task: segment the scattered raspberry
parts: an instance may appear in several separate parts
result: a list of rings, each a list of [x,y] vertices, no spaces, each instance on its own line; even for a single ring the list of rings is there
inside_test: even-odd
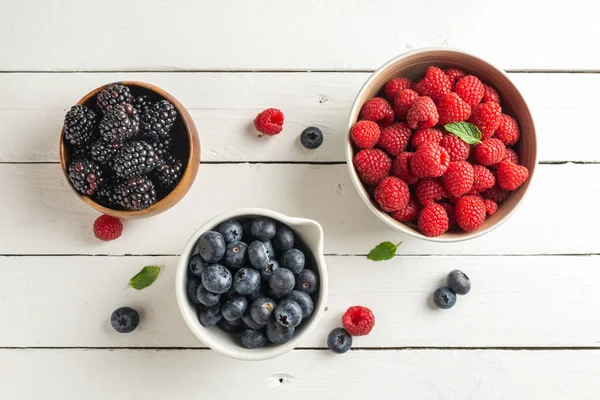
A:
[[[374,195],[376,201],[384,211],[389,212],[397,211],[405,207],[408,203],[410,192],[407,184],[402,179],[390,176],[383,179],[376,188]]]
[[[479,228],[484,223],[486,216],[486,209],[483,200],[477,196],[464,196],[457,201],[455,209],[457,225],[464,231],[469,232]]]
[[[455,93],[451,92],[443,96],[437,103],[437,107],[439,118],[439,122],[442,126],[454,122],[466,121],[471,116],[471,106],[468,104]]]
[[[500,119],[500,123],[495,133],[495,138],[501,140],[504,144],[508,146],[513,145],[519,140],[520,136],[520,132],[517,121],[509,115],[502,114]]]
[[[387,152],[390,156],[396,156],[407,148],[412,134],[412,131],[405,122],[400,122],[392,125],[381,130],[381,135],[378,142],[378,146]]]
[[[467,159],[469,155],[470,150],[470,146],[462,140],[457,136],[453,134],[447,134],[441,139],[440,144],[448,153],[450,157],[450,161],[463,161]]]
[[[501,141],[497,139],[492,138],[484,140],[480,143],[474,148],[474,155],[476,162],[482,165],[487,166],[491,166],[496,164],[503,160],[505,156],[505,145]]]
[[[449,219],[444,208],[438,204],[431,204],[423,209],[420,214],[418,220],[418,227],[421,233],[429,237],[439,236],[447,231],[449,226]]]
[[[411,88],[412,82],[408,78],[398,77],[400,78],[395,78],[389,81],[385,86],[384,90],[385,96],[389,102],[393,102],[397,96],[402,90]]]
[[[352,140],[357,147],[361,149],[368,149],[372,148],[376,145],[380,138],[381,133],[381,129],[378,124],[372,121],[362,120],[353,125],[351,129],[350,135]]]
[[[465,161],[450,162],[447,170],[443,176],[443,182],[450,196],[459,197],[467,193],[472,188],[474,179],[474,173],[472,165]]]
[[[472,75],[468,75],[458,80],[454,89],[457,95],[461,98],[468,104],[472,107],[474,107],[480,103],[484,95],[485,89],[483,83],[476,77]]]
[[[469,121],[477,126],[482,133],[482,139],[486,139],[493,136],[501,121],[502,110],[498,103],[492,102],[485,102],[474,107]]]
[[[419,97],[414,102],[407,114],[407,121],[410,128],[415,129],[426,129],[435,126],[438,122],[439,118],[436,106],[431,98],[427,97]]]
[[[274,108],[270,108],[265,110],[258,114],[254,121],[255,128],[261,133],[265,135],[271,136],[279,134],[283,130],[284,117],[283,113],[279,110]]]
[[[441,176],[445,173],[450,161],[449,156],[445,149],[433,142],[424,142],[417,150],[411,160],[411,170],[416,177],[437,177]]]
[[[484,191],[481,194],[484,199],[488,199],[492,200],[498,204],[502,203],[508,196],[509,194],[510,193],[506,190],[502,189],[497,185],[496,185],[491,188]]]
[[[497,203],[492,200],[488,199],[485,199],[484,202],[486,213],[491,216],[492,215],[496,212],[498,207]]]
[[[389,126],[393,123],[395,119],[394,112],[390,104],[383,98],[379,97],[375,97],[370,99],[366,101],[362,108],[360,112],[359,119],[364,120],[368,120],[376,122],[383,127]]]
[[[451,87],[454,88],[457,81],[461,78],[467,75],[466,74],[465,72],[459,69],[455,68],[449,68],[442,71],[444,71],[444,72],[448,77],[451,84]]]
[[[407,204],[405,207],[399,210],[392,213],[391,216],[398,221],[403,222],[411,222],[416,221],[418,217],[421,210],[421,206],[417,200],[411,195]]]
[[[342,325],[351,336],[361,336],[369,334],[375,325],[375,318],[372,312],[369,308],[361,306],[352,306],[346,310],[342,317]]]
[[[95,237],[101,240],[105,241],[109,241],[114,240],[121,236],[123,228],[123,224],[118,218],[107,215],[102,215],[95,220],[93,227]]]
[[[396,97],[393,102],[393,109],[397,120],[406,120],[408,112],[411,107],[415,101],[419,96],[414,90],[409,89],[405,89],[400,92]]]
[[[439,100],[442,96],[451,91],[451,84],[447,75],[440,69],[431,65],[426,71],[425,76],[416,86],[416,91],[421,96],[425,96],[429,97],[434,101]]]
[[[414,176],[410,167],[410,162],[415,153],[409,152],[401,153],[393,160],[391,170],[391,175],[401,179],[410,185],[416,183],[418,180],[418,178]]]
[[[499,164],[497,172],[497,177],[498,185],[503,189],[511,191],[515,190],[523,184],[527,179],[529,175],[529,172],[527,168],[523,166],[514,164],[508,160],[504,160]]]
[[[421,205],[426,206],[433,204],[444,198],[448,198],[448,193],[445,187],[439,179],[435,178],[426,178],[428,179],[423,179],[418,182],[415,189],[415,194]]]
[[[495,184],[496,180],[492,172],[487,168],[481,165],[473,165],[474,179],[472,189],[473,193],[479,193],[487,189],[492,188]]]
[[[433,142],[439,144],[443,137],[443,133],[439,129],[433,128],[429,128],[425,129],[422,129],[415,132],[411,139],[411,143],[414,148],[417,149],[425,142]]]
[[[500,96],[496,90],[492,87],[486,84],[484,84],[484,95],[482,101],[485,102],[491,101],[501,105],[501,100]]]
[[[456,223],[455,208],[452,204],[445,202],[441,202],[443,203],[439,203],[445,210],[448,217],[449,223],[449,228],[447,229],[451,229],[456,227]]]
[[[519,159],[517,154],[514,149],[510,148],[506,148],[505,159],[510,161],[515,164],[519,164]]]
[[[358,175],[362,182],[368,185],[376,185],[388,175],[391,168],[391,159],[382,150],[376,149],[366,149],[358,152],[354,157],[353,161]]]

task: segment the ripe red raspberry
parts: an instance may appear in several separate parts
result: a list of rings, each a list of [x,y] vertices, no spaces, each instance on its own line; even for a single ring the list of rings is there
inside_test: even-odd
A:
[[[484,84],[484,95],[482,101],[486,102],[490,101],[495,102],[501,105],[501,99],[497,91],[492,87],[486,84]]]
[[[439,118],[436,106],[431,98],[427,97],[419,97],[414,102],[407,114],[407,121],[410,128],[419,130],[429,128],[435,126],[438,122]]]
[[[503,189],[511,191],[515,190],[523,184],[527,179],[529,175],[528,169],[524,166],[514,164],[508,160],[504,160],[499,164],[497,172],[497,177],[498,185]]]
[[[448,77],[450,81],[452,89],[453,88],[454,88],[457,81],[461,78],[467,75],[466,74],[465,72],[459,69],[455,68],[448,68],[442,71],[444,71],[444,72]]]
[[[418,217],[421,210],[421,206],[417,200],[411,195],[407,204],[405,207],[399,210],[392,213],[391,216],[398,221],[403,222],[411,222],[416,221]]]
[[[367,149],[372,148],[376,145],[380,138],[381,134],[381,129],[378,124],[372,121],[362,120],[353,125],[351,129],[350,135],[352,140],[357,147],[361,149]]]
[[[443,176],[443,182],[450,196],[459,197],[467,193],[472,188],[474,179],[474,173],[472,165],[465,161],[450,162],[447,170]]]
[[[411,143],[414,148],[417,149],[425,142],[433,142],[439,144],[443,137],[443,133],[439,129],[433,128],[429,128],[425,129],[422,129],[415,132],[411,139]]]
[[[451,84],[447,75],[440,69],[431,65],[426,71],[425,76],[416,86],[416,91],[421,96],[425,96],[430,97],[433,101],[437,101],[445,94],[451,92]]]
[[[391,125],[395,119],[394,112],[390,104],[384,98],[376,97],[366,101],[361,110],[359,115],[359,119],[364,120],[368,120],[376,122],[383,127]]]
[[[398,77],[400,78],[395,78],[389,81],[385,86],[384,90],[385,96],[389,102],[393,102],[398,94],[403,90],[411,88],[412,82],[408,78]]]
[[[496,164],[503,160],[505,156],[505,145],[501,141],[497,139],[491,138],[492,139],[487,139],[475,146],[474,151],[474,155],[476,162],[482,165],[487,166],[491,166]]]
[[[487,189],[492,188],[495,184],[496,180],[493,174],[490,170],[485,167],[481,165],[473,165],[474,179],[472,189],[473,193],[479,193]]]
[[[449,219],[444,207],[438,204],[431,204],[423,209],[420,214],[418,220],[418,227],[421,233],[429,237],[439,236],[447,231],[449,226]]]
[[[456,227],[456,223],[455,208],[452,204],[445,202],[441,202],[443,203],[439,203],[445,210],[448,217],[449,222],[449,226],[448,229],[452,229],[452,228]]]
[[[468,75],[458,80],[454,89],[457,95],[461,98],[468,104],[472,107],[474,107],[480,103],[484,95],[485,90],[483,84],[477,77],[472,75]]]
[[[486,139],[493,136],[501,121],[502,109],[496,102],[485,102],[474,107],[469,121],[477,126],[482,133],[482,139]]]
[[[393,102],[393,109],[397,120],[406,120],[408,112],[411,107],[415,101],[419,97],[418,93],[413,90],[409,89],[405,89],[400,92],[396,97]]]
[[[261,133],[265,135],[271,136],[279,134],[283,130],[284,117],[283,113],[279,110],[274,108],[270,108],[265,110],[258,114],[254,121],[255,128]]]
[[[352,306],[346,310],[342,317],[342,324],[345,330],[352,336],[361,336],[369,334],[375,325],[375,316],[369,308],[361,306]]]
[[[450,161],[449,156],[445,149],[433,142],[424,142],[417,150],[411,160],[411,170],[415,176],[420,178],[427,177],[438,177],[443,175],[446,171]]]
[[[504,144],[508,146],[513,145],[519,140],[520,136],[520,132],[518,124],[516,120],[510,116],[505,114],[501,114],[500,123],[495,133],[495,138],[501,140]]]
[[[486,216],[486,209],[483,200],[478,196],[464,196],[459,199],[455,206],[456,220],[457,224],[463,231],[470,232],[480,227],[484,223]]]
[[[437,103],[437,107],[440,125],[445,125],[449,123],[465,121],[471,116],[471,106],[468,104],[455,93],[451,92],[443,96]]]
[[[378,146],[392,156],[396,156],[407,148],[412,134],[412,131],[405,122],[400,122],[392,125],[381,130],[381,135],[378,142]]]
[[[492,200],[498,204],[502,203],[508,196],[510,192],[501,188],[497,185],[496,185],[491,188],[484,191],[481,194],[484,199],[488,199]]]
[[[368,185],[376,185],[388,175],[391,168],[391,159],[382,150],[376,149],[366,149],[358,152],[354,157],[353,161],[358,175],[362,182]]]
[[[504,159],[508,160],[515,164],[519,164],[519,159],[517,154],[514,149],[510,148],[506,148],[505,158]]]
[[[416,197],[423,206],[427,206],[433,204],[442,199],[448,197],[448,193],[445,187],[439,179],[435,178],[426,178],[428,179],[423,179],[418,182],[417,183],[415,190]]]
[[[498,207],[497,203],[492,200],[488,199],[486,199],[485,198],[484,203],[486,209],[486,213],[491,216],[492,215],[496,212]]]
[[[405,207],[408,203],[410,192],[407,184],[402,179],[390,176],[383,179],[378,185],[374,194],[374,198],[381,208],[383,210],[387,212],[391,212],[399,210]]]
[[[440,144],[448,153],[450,157],[450,161],[463,161],[467,159],[469,155],[470,150],[470,146],[465,142],[457,136],[453,134],[447,134],[441,139]]]
[[[410,162],[415,153],[409,152],[401,153],[393,160],[391,170],[391,175],[401,179],[410,185],[416,183],[418,180],[418,178],[414,176],[410,167]]]
[[[105,241],[109,241],[114,240],[121,236],[123,228],[123,224],[118,218],[107,215],[102,215],[96,219],[93,225],[93,229],[95,237],[101,240]]]

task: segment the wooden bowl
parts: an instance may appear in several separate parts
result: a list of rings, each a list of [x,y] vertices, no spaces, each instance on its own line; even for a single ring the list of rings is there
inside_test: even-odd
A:
[[[352,180],[360,196],[371,211],[383,221],[394,229],[422,239],[439,242],[455,242],[475,238],[489,232],[507,220],[515,211],[529,189],[537,163],[537,144],[535,128],[531,113],[522,95],[506,74],[500,69],[477,57],[467,53],[447,48],[425,48],[409,52],[391,60],[380,68],[368,79],[359,92],[352,107],[349,117],[345,142],[346,150],[346,159]],[[502,110],[512,116],[518,121],[521,133],[521,137],[516,147],[521,164],[529,169],[529,177],[525,183],[515,191],[511,192],[507,199],[501,204],[495,214],[488,217],[482,226],[472,232],[452,231],[436,237],[428,237],[420,233],[416,225],[401,223],[382,211],[370,197],[358,176],[353,165],[354,150],[349,133],[352,126],[357,121],[359,113],[364,103],[370,98],[382,95],[384,85],[390,80],[396,77],[406,77],[413,80],[423,76],[427,68],[432,65],[442,68],[455,67],[477,76],[483,81],[496,88],[502,99]]]
[[[70,145],[64,140],[64,125],[60,137],[60,162],[63,173],[73,191],[87,205],[104,214],[110,215],[115,217],[129,219],[150,217],[166,211],[175,205],[186,195],[193,183],[197,174],[200,162],[200,145],[198,133],[192,117],[183,105],[174,97],[160,88],[144,82],[130,81],[115,82],[96,88],[84,96],[77,104],[85,105],[96,111],[96,95],[110,84],[119,83],[133,88],[135,95],[145,94],[156,101],[164,99],[173,104],[179,115],[172,129],[173,140],[172,149],[173,154],[183,161],[185,169],[181,179],[175,188],[149,208],[137,211],[117,210],[108,208],[97,203],[91,198],[76,191],[71,184],[68,175],[68,167],[70,160]]]

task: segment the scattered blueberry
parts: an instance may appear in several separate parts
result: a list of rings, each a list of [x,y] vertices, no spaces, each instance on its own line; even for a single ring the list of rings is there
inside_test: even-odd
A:
[[[235,275],[233,284],[234,290],[238,293],[243,295],[247,295],[252,293],[257,290],[260,286],[261,279],[259,271],[249,268],[242,268],[237,271]]]
[[[272,343],[277,344],[282,344],[288,342],[293,336],[295,332],[295,327],[285,327],[276,322],[274,322],[267,325],[266,331],[267,337]]]
[[[200,303],[206,306],[213,306],[219,303],[221,295],[209,292],[203,285],[199,285],[197,289],[196,295]]]
[[[202,309],[198,314],[198,318],[201,324],[206,327],[215,325],[220,321],[222,317],[221,310],[221,306],[222,305],[218,304],[213,306]]]
[[[314,304],[312,298],[305,292],[297,290],[293,290],[293,291],[285,296],[283,300],[291,300],[296,302],[300,307],[302,311],[302,318],[304,319],[309,317],[313,312],[314,308]]]
[[[265,268],[269,260],[267,250],[263,242],[259,241],[253,241],[248,248],[248,255],[250,263],[254,268],[261,270]]]
[[[352,344],[352,336],[343,328],[334,328],[329,334],[327,340],[327,345],[330,350],[338,354],[342,354],[346,352],[351,348]]]
[[[186,290],[188,298],[193,304],[201,304],[197,296],[197,290],[198,288],[201,284],[201,280],[193,276],[188,278],[188,280],[186,284]]]
[[[261,272],[261,277],[264,281],[268,282],[269,279],[274,270],[278,269],[279,267],[279,263],[275,260],[270,260],[265,268]]]
[[[243,322],[248,328],[256,330],[259,329],[264,328],[264,325],[259,324],[255,322],[250,313],[249,310],[241,317]]]
[[[221,313],[222,311],[223,318],[229,321],[239,320],[245,312],[248,306],[248,302],[246,298],[242,296],[235,296],[223,304]]]
[[[459,270],[453,270],[448,274],[447,281],[448,285],[452,291],[456,294],[461,295],[465,295],[469,293],[471,287],[471,283],[469,277],[463,272]]]
[[[276,257],[275,251],[272,242],[269,240],[263,242],[267,255],[267,257],[271,260],[275,259]]]
[[[269,323],[274,321],[274,316],[273,314],[276,304],[273,300],[269,298],[263,297],[257,299],[253,302],[250,307],[250,314],[253,320],[257,323],[261,325],[265,325]]]
[[[234,220],[224,221],[217,229],[217,230],[223,237],[226,243],[236,242],[237,241],[241,241],[243,236],[243,230],[242,225],[238,222]]]
[[[448,287],[444,286],[439,288],[434,292],[433,297],[434,303],[440,308],[444,309],[448,309],[454,306],[456,302],[456,294]]]
[[[275,236],[276,230],[276,225],[275,221],[270,218],[264,217],[260,217],[255,219],[252,223],[251,228],[251,233],[254,238],[261,241],[266,241],[271,239]]]
[[[245,265],[247,258],[247,250],[248,246],[243,242],[237,241],[235,242],[230,242],[227,246],[226,252],[223,260],[226,265],[233,268],[239,268]]]
[[[196,254],[191,257],[189,264],[189,270],[190,274],[199,278],[200,278],[202,273],[207,266],[208,264],[204,261],[200,255],[201,254]]]
[[[129,333],[136,329],[139,324],[139,313],[134,309],[130,307],[120,307],[113,312],[111,316],[111,324],[114,329],[120,333]]]
[[[303,130],[300,136],[300,140],[303,146],[308,149],[315,149],[321,146],[323,142],[323,134],[321,130],[316,127],[312,126]]]
[[[220,233],[213,231],[209,231],[202,234],[199,239],[196,245],[197,251],[206,262],[210,263],[214,263],[218,262],[222,258],[225,253],[226,249],[225,241],[223,237]]]
[[[295,301],[291,300],[283,300],[277,304],[274,311],[275,321],[281,325],[285,327],[295,327],[299,325],[302,320],[302,311],[299,305]]]
[[[302,291],[310,295],[314,294],[316,291],[318,286],[318,282],[316,274],[311,269],[305,269],[300,272],[296,278],[295,289]]]
[[[296,275],[300,273],[303,269],[305,264],[305,256],[300,250],[296,249],[291,249],[282,254],[281,261],[282,267],[286,268],[292,271]]]
[[[232,284],[232,275],[230,270],[219,264],[213,264],[208,266],[202,274],[202,283],[205,288],[209,291],[213,293],[220,294],[227,292],[230,288]]]
[[[267,343],[267,336],[263,330],[258,330],[248,329],[243,332],[241,336],[241,341],[244,347],[251,349],[259,348],[264,347]]]
[[[241,321],[238,326],[231,323],[224,318],[222,318],[217,324],[218,327],[225,332],[230,333],[236,333],[240,331],[241,327]]]
[[[269,279],[269,286],[273,293],[277,297],[281,297],[292,291],[294,287],[295,283],[295,278],[293,273],[289,269],[283,268],[279,268],[274,270]]]
[[[280,251],[284,252],[293,248],[294,244],[294,235],[292,230],[287,226],[282,224],[278,224],[276,233],[273,239],[273,243],[275,248]]]

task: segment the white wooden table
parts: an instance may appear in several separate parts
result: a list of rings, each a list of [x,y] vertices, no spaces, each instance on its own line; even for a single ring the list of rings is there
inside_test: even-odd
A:
[[[332,1],[231,0],[227,1],[68,1],[0,0],[0,399],[368,399],[597,399],[600,395],[600,243],[597,232],[600,221],[600,138],[597,119],[600,106],[600,52],[594,47],[600,33],[593,1],[572,0],[566,8],[539,1],[348,0]],[[529,197],[513,218],[491,234],[469,242],[445,245],[416,240],[392,231],[367,210],[350,182],[343,154],[344,127],[352,100],[369,73],[391,57],[414,48],[437,45],[463,48],[505,68],[528,100],[537,123],[541,163]],[[258,364],[231,360],[205,348],[188,330],[178,312],[173,291],[173,279],[178,255],[191,233],[208,218],[231,208],[256,205],[320,221],[326,233],[325,247],[331,283],[328,310],[315,332],[296,350],[280,358]],[[123,238],[104,244],[93,238],[91,226],[97,214],[73,196],[58,166],[58,136],[65,111],[87,91],[106,82],[127,79],[145,80],[171,91],[190,111],[199,127],[203,160],[196,183],[182,203],[157,218],[127,222]],[[354,351],[338,357],[325,348],[325,338],[349,305],[368,305],[376,314],[377,324],[371,335],[355,340]],[[466,270],[473,282],[473,291],[448,312],[431,308],[429,297],[450,269]],[[258,140],[250,127],[253,116],[266,107],[279,107],[286,115],[285,131],[276,138]],[[126,304],[142,311],[141,326],[129,336],[115,333],[108,322],[111,311]],[[127,288],[128,279],[147,263],[165,265],[155,285],[140,292]],[[405,241],[394,260],[375,264],[364,254],[382,240]],[[308,125],[320,125],[326,137],[323,146],[314,152],[303,149],[298,142],[299,132]]]

